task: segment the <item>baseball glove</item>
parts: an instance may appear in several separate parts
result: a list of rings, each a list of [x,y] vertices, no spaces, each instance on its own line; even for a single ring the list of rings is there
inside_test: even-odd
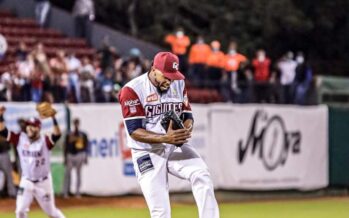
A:
[[[39,114],[40,118],[43,119],[51,117],[55,115],[56,114],[56,110],[54,109],[50,103],[46,102],[42,102],[37,105],[36,109]]]
[[[184,127],[184,125],[182,121],[178,116],[172,109],[164,114],[162,121],[161,119],[161,124],[163,128],[167,131],[169,127],[170,121],[171,119],[172,121],[172,129],[176,130],[179,129],[183,129]]]
[[[167,131],[169,127],[170,122],[172,119],[172,129],[174,130],[181,129],[185,128],[183,123],[181,119],[178,116],[172,109],[164,114],[162,121],[161,119],[161,124],[163,128]],[[174,144],[178,147],[182,146],[184,144]]]

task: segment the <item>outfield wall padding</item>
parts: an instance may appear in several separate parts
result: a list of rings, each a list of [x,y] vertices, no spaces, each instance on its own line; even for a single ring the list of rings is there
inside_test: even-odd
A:
[[[330,182],[330,186],[349,186],[349,108],[345,107],[330,107],[329,110],[329,164]]]

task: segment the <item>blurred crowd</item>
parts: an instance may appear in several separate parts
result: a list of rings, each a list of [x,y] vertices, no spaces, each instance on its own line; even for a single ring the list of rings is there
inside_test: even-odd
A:
[[[24,42],[19,43],[15,56],[15,64],[10,65],[7,71],[0,76],[0,101],[32,101],[36,102],[45,101],[58,103],[71,102],[75,103],[86,102],[116,102],[118,92],[125,83],[150,69],[151,61],[143,57],[139,49],[135,48],[131,49],[127,55],[122,56],[118,54],[117,49],[109,45],[108,37],[106,37],[101,47],[94,55],[78,57],[73,53],[58,49],[55,55],[49,57],[45,52],[45,46],[39,41],[32,49],[28,49]],[[291,51],[286,52],[280,59],[272,61],[264,49],[257,50],[253,59],[238,52],[238,45],[236,41],[231,41],[226,52],[224,52],[219,41],[215,40],[207,44],[202,36],[198,36],[196,42],[191,44],[189,37],[185,35],[183,29],[178,29],[174,34],[170,34],[165,37],[165,42],[169,44],[172,51],[180,58],[180,70],[185,74],[189,86],[196,88],[216,89],[226,102],[241,103],[272,103],[295,104],[306,104],[306,98],[312,82],[312,70],[306,60],[304,54],[300,51],[295,54]]]
[[[149,69],[151,62],[143,58],[139,49],[135,48],[130,50],[128,55],[121,57],[114,47],[108,45],[107,39],[96,54],[91,57],[86,56],[82,57],[76,57],[74,53],[68,53],[63,50],[58,50],[54,56],[50,57],[45,53],[45,49],[43,44],[38,42],[32,50],[28,50],[26,44],[21,41],[16,52],[16,59],[15,64],[10,65],[8,71],[1,75],[0,84],[0,101],[32,101],[37,102],[44,101],[60,103],[69,102],[79,103],[82,102],[113,102],[117,101],[117,94],[119,90],[125,83]]]
[[[231,41],[227,49],[223,49],[220,42],[216,40],[206,43],[203,36],[198,36],[195,42],[191,44],[191,41],[182,28],[178,28],[171,34],[165,35],[165,42],[180,59],[180,71],[185,74],[189,86],[196,88],[215,89],[226,102],[241,103],[271,103],[294,104],[306,104],[308,94],[312,80],[312,70],[303,52],[299,51],[294,52],[288,51],[278,59],[272,60],[264,49],[257,50],[254,57],[249,57],[239,52],[237,41]],[[2,74],[0,80],[0,101],[32,101],[36,102],[45,101],[60,103],[65,102],[117,102],[117,93],[124,84],[133,78],[149,70],[152,61],[143,58],[139,49],[135,48],[131,49],[128,55],[124,56],[119,55],[116,48],[110,46],[107,37],[102,46],[95,55],[91,56],[78,57],[73,53],[58,50],[54,56],[48,56],[42,43],[38,42],[34,48],[29,50],[23,41],[19,43],[17,51],[15,64],[9,66],[8,71]],[[75,31],[77,37],[84,37],[89,41],[88,22],[94,20],[95,16],[94,4],[92,0],[76,0],[73,9],[72,13],[75,18]],[[41,27],[45,27],[46,20],[50,5],[50,0],[36,0],[36,18]]]
[[[185,73],[187,78],[192,86],[200,88],[209,88],[216,89],[222,96],[226,102],[243,103],[272,103],[295,104],[306,104],[306,99],[312,80],[312,70],[305,58],[303,52],[299,51],[295,54],[291,51],[286,52],[282,57],[277,60],[273,61],[268,57],[266,51],[262,49],[257,50],[254,58],[249,58],[238,52],[238,45],[236,41],[231,41],[226,52],[224,52],[219,41],[215,40],[209,43],[205,42],[204,37],[198,36],[196,42],[191,44],[189,37],[186,36],[182,28],[178,28],[173,34],[170,34],[165,37],[165,43],[170,45],[172,52],[179,56],[181,71]]]

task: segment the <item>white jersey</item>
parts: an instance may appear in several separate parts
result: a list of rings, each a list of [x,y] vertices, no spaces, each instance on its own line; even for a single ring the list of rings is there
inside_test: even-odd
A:
[[[176,80],[172,82],[168,91],[161,94],[151,82],[148,77],[148,72],[127,83],[121,90],[119,97],[127,133],[127,143],[128,147],[136,149],[149,149],[155,146],[167,146],[164,144],[152,145],[133,140],[130,136],[130,132],[131,126],[137,121],[142,122],[142,128],[155,133],[165,134],[166,130],[160,124],[164,113],[170,110],[174,110],[179,115],[184,114],[182,115],[189,114],[191,117],[191,108],[188,99],[184,80]]]
[[[25,133],[15,134],[17,133],[10,132],[8,139],[12,144],[16,146],[20,161],[22,173],[22,178],[24,178],[32,181],[36,181],[44,179],[48,177],[50,173],[50,151],[53,147],[54,144],[49,136],[41,136],[37,141],[31,142],[28,137]]]

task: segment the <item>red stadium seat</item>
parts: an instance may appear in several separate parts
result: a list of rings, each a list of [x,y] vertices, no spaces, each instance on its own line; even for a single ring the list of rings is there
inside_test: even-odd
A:
[[[5,18],[14,17],[14,16],[10,11],[1,9],[0,12],[0,18]]]
[[[191,103],[204,103],[217,102],[221,102],[223,98],[221,96],[218,92],[217,90],[211,89],[203,89],[192,88],[188,89],[188,97]]]

